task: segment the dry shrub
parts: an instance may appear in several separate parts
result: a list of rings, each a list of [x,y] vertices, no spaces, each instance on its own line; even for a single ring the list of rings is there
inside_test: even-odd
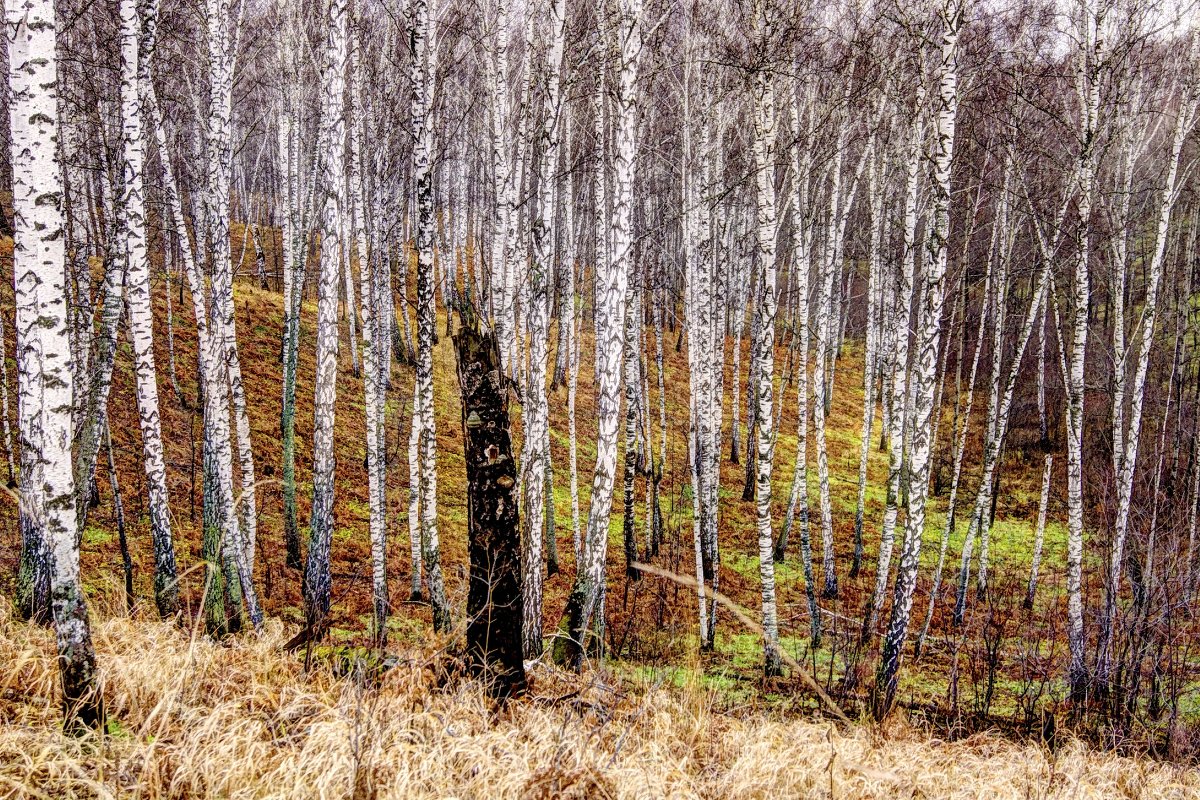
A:
[[[537,664],[530,696],[497,710],[477,683],[459,680],[435,687],[436,651],[408,652],[375,682],[340,676],[320,664],[305,675],[301,658],[280,652],[288,634],[277,620],[269,623],[263,634],[217,643],[167,624],[110,617],[96,624],[95,634],[111,721],[108,736],[76,739],[60,733],[53,641],[48,631],[11,621],[11,609],[0,599],[0,795],[19,797],[409,798],[764,797],[1095,798],[1200,796],[1200,778],[1194,770],[1091,751],[1075,742],[1053,753],[981,734],[953,744],[930,739],[907,727],[836,729],[832,723],[751,713],[720,714],[697,682],[676,690],[616,683],[599,672],[580,677]]]

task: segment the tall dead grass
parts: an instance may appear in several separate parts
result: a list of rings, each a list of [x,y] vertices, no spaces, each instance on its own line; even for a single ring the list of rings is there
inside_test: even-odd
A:
[[[327,664],[304,673],[302,659],[280,651],[287,634],[279,620],[269,622],[263,635],[218,644],[168,624],[113,617],[94,626],[106,697],[112,719],[108,736],[78,739],[61,734],[52,635],[47,631],[12,621],[11,608],[0,598],[0,797],[288,797],[521,798],[602,797],[1075,798],[1200,797],[1200,777],[1195,770],[1094,752],[1075,742],[1053,752],[982,735],[951,744],[899,729],[887,735],[865,725],[843,730],[828,722],[779,718],[757,712],[741,716],[716,712],[704,689],[619,685],[596,674],[580,677],[537,665],[530,696],[496,713],[476,683],[457,679],[437,688],[437,651],[407,652],[375,682],[338,674]]]

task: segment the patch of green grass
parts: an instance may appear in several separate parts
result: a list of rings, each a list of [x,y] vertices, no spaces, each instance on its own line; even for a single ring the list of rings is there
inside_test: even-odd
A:
[[[757,583],[759,579],[759,567],[760,561],[756,554],[733,552],[727,552],[722,559],[723,565],[749,580]],[[781,586],[793,584],[799,586],[803,584],[803,569],[799,559],[790,559],[780,563],[774,563],[776,583]]]
[[[468,522],[468,518],[467,511],[465,506],[456,505],[439,508],[439,518],[443,518],[452,523],[452,530],[459,531],[465,530]]]
[[[625,673],[632,682],[646,687],[659,686],[668,686],[679,689],[697,686],[716,697],[724,704],[729,705],[747,702],[757,693],[756,687],[739,676],[724,668],[713,670],[696,667],[673,665],[642,665],[637,664],[629,666]]]
[[[93,524],[88,524],[85,528],[82,538],[82,542],[84,546],[93,547],[101,546],[113,541],[116,536],[114,531],[101,528]]]
[[[886,506],[887,494],[886,480],[883,484],[868,480],[865,493],[865,501],[868,508],[875,508],[881,510]]]
[[[990,559],[995,562],[997,567],[1005,565],[1028,569],[1032,558],[1035,524],[1022,520],[1003,520],[998,518],[991,529],[989,545]],[[1060,523],[1047,522],[1043,552],[1044,562],[1057,563],[1062,561],[1066,550],[1067,531],[1065,526]]]
[[[368,503],[349,497],[344,504],[347,510],[360,519],[365,520],[369,519],[370,515],[370,508]]]
[[[389,637],[393,637],[397,643],[413,644],[414,645],[428,642],[428,628],[421,620],[415,617],[394,613],[387,619],[387,626]]]
[[[571,522],[570,518],[571,510],[571,500],[569,478],[563,480],[556,474],[553,486],[553,501],[555,512],[555,520],[557,524],[569,526]],[[583,516],[586,512],[586,508],[582,504],[582,497],[580,501],[581,526],[584,522]]]
[[[294,620],[303,620],[305,615],[305,610],[300,606],[288,604],[281,607],[279,616],[285,619]]]

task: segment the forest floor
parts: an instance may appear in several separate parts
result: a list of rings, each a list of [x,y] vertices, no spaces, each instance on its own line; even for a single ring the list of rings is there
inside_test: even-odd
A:
[[[1194,769],[1096,751],[1073,739],[1052,750],[987,734],[946,742],[896,719],[886,728],[791,717],[758,707],[722,710],[714,705],[712,692],[695,682],[678,687],[623,680],[601,669],[579,676],[540,665],[533,670],[530,695],[501,709],[492,708],[478,684],[441,672],[446,660],[435,644],[395,650],[389,669],[325,659],[306,671],[302,660],[281,650],[289,629],[277,616],[269,619],[262,634],[215,643],[193,629],[149,619],[103,618],[93,627],[110,718],[104,739],[61,734],[53,637],[49,631],[14,621],[7,601],[0,599],[0,797],[425,798],[892,798],[1180,798],[1200,796],[1200,774]]]
[[[880,745],[870,730],[828,734],[840,742],[836,747],[825,740],[830,725],[802,721],[818,708],[815,698],[793,680],[763,684],[760,639],[726,614],[719,616],[716,652],[696,655],[695,593],[657,577],[634,582],[625,579],[619,489],[615,496],[609,549],[608,650],[610,658],[601,681],[615,704],[611,719],[598,700],[544,705],[577,679],[537,666],[551,688],[473,742],[497,752],[506,726],[525,732],[540,717],[547,737],[568,735],[590,743],[576,754],[572,744],[537,744],[571,751],[577,780],[611,781],[611,795],[642,792],[635,784],[623,788],[621,763],[634,753],[657,766],[630,767],[629,780],[651,786],[675,772],[692,788],[682,793],[754,794],[778,780],[786,787],[858,785],[864,797],[873,779],[829,764],[830,755],[844,746],[850,763],[867,765]],[[188,639],[186,624],[173,633],[153,622],[152,565],[130,344],[123,338],[119,348],[110,409],[118,473],[133,556],[137,627],[122,619],[127,616],[110,487],[103,458],[97,478],[101,501],[83,534],[83,576],[90,605],[100,620],[98,645],[102,665],[115,693],[124,665],[148,670],[153,659],[138,647],[206,654],[221,678],[179,678],[192,703],[237,702],[235,674],[259,669],[267,691],[305,707],[305,698],[323,698],[306,713],[326,718],[343,734],[350,683],[293,681],[296,659],[270,651],[303,621],[299,572],[286,568],[279,480],[282,309],[280,294],[240,280],[235,287],[237,329],[258,478],[258,556],[255,575],[271,632],[259,641],[232,641],[227,649]],[[961,739],[987,726],[1039,737],[1062,695],[1065,519],[1061,498],[1052,495],[1038,600],[1032,612],[1020,610],[1036,516],[1042,455],[1015,446],[1006,456],[992,535],[993,590],[986,601],[973,601],[964,631],[954,632],[947,625],[967,509],[974,499],[981,435],[971,435],[959,494],[960,524],[951,544],[933,633],[925,655],[902,670],[900,698],[922,732],[881,758],[893,789],[908,796],[905,748],[921,748],[932,770],[944,769],[947,788],[955,787],[956,764],[973,765],[999,780],[1004,773],[987,766],[987,758],[1014,757],[1018,747],[985,738],[960,747],[928,744],[928,731]],[[863,357],[859,343],[848,342],[838,360],[828,434],[832,515],[841,598],[823,602],[826,643],[811,649],[797,536],[785,562],[777,566],[783,647],[837,693],[853,716],[871,682],[875,638],[864,649],[857,644],[863,600],[873,586],[888,456],[879,450],[880,420],[875,415],[865,506],[865,557],[860,574],[850,579],[862,417]],[[169,376],[165,286],[155,286],[159,390],[167,458],[167,477],[187,620],[196,619],[204,578],[200,568],[201,420],[196,404],[196,342],[187,292],[173,294],[177,396]],[[352,371],[344,323],[338,377],[332,652],[358,653],[372,612],[362,384]],[[429,655],[429,607],[409,602],[407,446],[413,388],[412,370],[395,363],[387,409],[388,570],[393,606],[388,639],[395,652]],[[465,469],[452,345],[447,335],[435,347],[435,412],[438,439],[438,518],[448,595],[453,608],[462,611],[467,577]],[[686,453],[688,379],[685,342],[678,329],[664,332],[668,456],[660,491],[666,532],[657,566],[684,575],[692,573],[690,480]],[[720,493],[721,590],[748,609],[758,608],[758,564],[753,504],[741,500],[746,464],[730,461],[732,338],[728,342]],[[448,763],[400,765],[407,779],[423,781],[424,769],[469,780],[469,769],[447,747],[457,733],[401,733],[432,714],[447,718],[476,713],[480,702],[470,687],[416,700],[415,678],[401,678],[391,699],[373,695],[370,703],[400,703],[409,721],[385,726],[407,750],[441,748]],[[546,631],[556,630],[574,574],[565,387],[550,398],[557,546],[562,569],[546,581]],[[302,533],[311,498],[312,375],[315,349],[315,300],[303,305],[297,394],[297,492]],[[788,500],[797,443],[795,383],[784,383],[788,363],[786,336],[776,353],[777,400],[784,400],[773,475],[773,516],[780,526]],[[577,407],[581,521],[585,524],[595,455],[595,401],[590,316],[583,320]],[[914,625],[923,619],[946,511],[950,414],[942,420],[937,467],[944,473],[927,528]],[[558,793],[538,782],[567,780],[530,745],[521,757],[526,765],[506,775],[500,755],[495,765],[477,767],[480,793],[492,780],[524,781],[534,795]],[[254,752],[276,752],[268,737],[245,742],[244,767],[267,779],[286,762],[321,780],[324,761],[304,755],[313,742],[256,766]],[[195,766],[174,755],[155,774],[194,770],[193,790],[214,777],[199,752],[204,737],[238,737],[236,719],[196,721]],[[678,767],[658,751],[643,726],[666,725],[679,709],[691,708],[667,735],[721,750]],[[114,717],[127,730],[176,725],[174,713],[152,710],[169,692],[129,704],[113,699]],[[8,595],[19,548],[14,502],[0,501],[0,593]],[[33,665],[40,634],[5,622],[0,647],[16,648]],[[821,579],[816,442],[809,436],[810,488],[817,581]],[[1030,796],[1045,796],[1057,777],[1046,752],[1020,765],[1045,783]],[[787,748],[768,753],[777,744],[795,738],[797,747],[825,748],[818,764],[797,764]],[[636,497],[637,540],[646,546],[645,478],[639,476]],[[5,704],[28,685],[18,663],[0,686]],[[658,400],[653,359],[648,363],[653,438],[658,449]],[[990,671],[980,632],[986,625],[1001,657]],[[259,665],[237,665],[230,652],[255,653]],[[1076,755],[1100,771],[1114,764],[1105,757]],[[978,399],[971,425],[982,427],[986,398]],[[744,393],[749,344],[743,340],[741,392]],[[761,779],[750,772],[750,762],[766,759]],[[1055,485],[1061,485],[1062,459],[1055,459]],[[6,719],[33,711],[0,711]],[[636,745],[613,731],[628,729]],[[514,402],[514,433],[521,440]]]

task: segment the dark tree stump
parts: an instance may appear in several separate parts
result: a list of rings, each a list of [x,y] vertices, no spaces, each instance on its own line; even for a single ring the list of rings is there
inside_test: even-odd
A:
[[[472,310],[463,311],[463,323],[453,337],[461,395],[467,481],[468,525],[470,572],[467,606],[467,652],[472,671],[486,679],[494,696],[506,697],[524,692],[526,685],[522,646],[523,603],[521,590],[519,517],[515,494],[517,476],[510,437],[507,390],[494,334],[481,330]]]

